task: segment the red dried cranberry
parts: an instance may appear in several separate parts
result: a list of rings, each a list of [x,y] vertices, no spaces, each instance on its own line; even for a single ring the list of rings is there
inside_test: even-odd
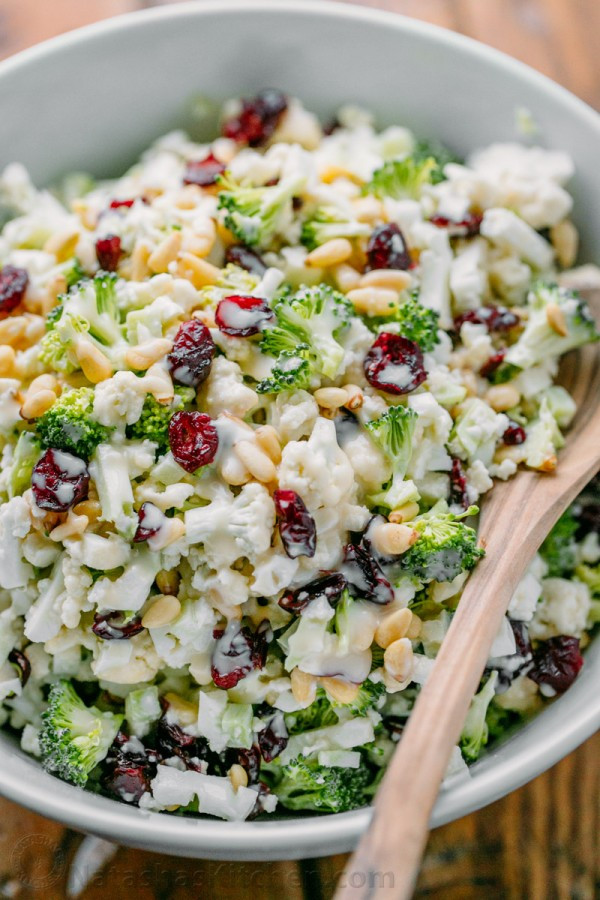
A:
[[[456,504],[466,510],[469,506],[466,478],[461,461],[457,458],[453,458],[450,474],[450,494],[449,498],[451,504]]]
[[[437,227],[447,229],[451,237],[470,237],[475,236],[480,233],[481,224],[483,220],[483,215],[479,213],[470,213],[463,219],[459,221],[455,221],[442,216],[436,215],[431,217],[430,222]]]
[[[366,378],[371,385],[377,389],[392,394],[405,394],[414,390],[425,381],[427,375],[424,365],[423,354],[418,344],[406,338],[396,334],[384,332],[379,335],[366,355],[363,366]]]
[[[377,562],[366,548],[350,544],[344,548],[344,556],[343,573],[349,586],[355,589],[359,596],[371,601],[380,605],[386,605],[393,601],[394,593],[393,588]]]
[[[247,817],[246,821],[250,821],[254,819],[264,811],[266,798],[272,793],[271,789],[262,781],[258,783],[256,791],[257,795],[257,798],[254,806]]]
[[[127,749],[130,739],[125,733],[119,732],[103,764],[102,784],[105,790],[117,796],[120,800],[137,805],[142,795],[152,789],[150,783],[156,772],[158,757],[155,751],[141,747],[135,750]]]
[[[41,457],[33,468],[31,483],[36,505],[40,508],[60,512],[65,512],[76,503],[87,496],[90,478],[88,469],[84,461],[78,457],[64,451],[49,448]]]
[[[119,199],[114,199],[110,202],[109,207],[111,209],[127,208],[131,208],[135,202],[135,198],[121,200]]]
[[[103,614],[95,613],[92,629],[95,635],[103,640],[129,640],[144,630],[144,628],[139,617],[135,617],[124,623],[122,611],[111,611]],[[114,624],[120,620],[123,624]]]
[[[271,137],[288,105],[287,97],[280,91],[273,89],[262,90],[255,98],[242,100],[241,110],[237,115],[225,121],[223,127],[223,135],[239,143],[245,143],[253,147],[262,145]]]
[[[210,464],[215,458],[219,442],[218,433],[213,421],[209,415],[195,411],[178,411],[172,417],[169,423],[168,433],[170,446],[173,456],[180,466],[190,473],[205,465]]]
[[[517,654],[523,657],[527,657],[531,655],[532,649],[529,637],[529,632],[527,624],[522,621],[511,619],[509,620],[515,639],[516,650]]]
[[[119,236],[113,235],[109,235],[98,239],[95,246],[97,259],[102,270],[109,271],[114,271],[116,270],[122,255],[121,240]]]
[[[315,521],[308,511],[303,501],[297,493],[291,490],[283,490],[279,489],[274,491],[273,498],[277,514],[279,531],[286,554],[293,559],[303,556],[313,557],[315,553],[317,537]]]
[[[10,265],[6,265],[0,271],[0,315],[5,316],[11,313],[19,304],[23,300],[29,281],[27,270]]]
[[[154,537],[157,535],[165,518],[161,510],[150,502],[144,502],[138,512],[138,526],[133,538],[133,542],[142,542]]]
[[[279,711],[268,721],[264,729],[258,732],[258,742],[261,754],[266,763],[270,762],[278,756],[286,747],[288,742],[289,736],[283,713]]]
[[[526,431],[522,426],[510,419],[508,426],[503,434],[503,443],[510,446],[520,445],[524,443],[526,439]]]
[[[300,613],[307,607],[309,603],[321,596],[325,596],[331,606],[335,606],[341,597],[347,586],[346,578],[340,573],[328,573],[305,585],[293,591],[286,591],[279,600],[279,606],[291,613]]]
[[[397,269],[406,270],[411,267],[411,258],[403,235],[399,227],[392,222],[375,228],[369,240],[367,247],[367,256],[368,262],[366,267],[367,271],[379,269]]]
[[[217,182],[217,177],[225,171],[225,165],[210,152],[204,159],[188,161],[183,177],[183,182],[187,185],[191,184],[203,187],[211,186]]]
[[[470,310],[456,317],[454,321],[454,329],[458,332],[463,324],[466,323],[485,325],[489,332],[506,332],[519,325],[520,320],[518,316],[510,310],[504,307],[490,306],[479,308],[475,310]]]
[[[208,377],[215,352],[215,346],[207,326],[198,320],[193,319],[185,322],[181,325],[176,335],[171,352],[167,355],[169,369],[174,380],[179,384],[196,388]]]
[[[23,687],[27,684],[31,673],[31,665],[29,659],[20,651],[16,649],[12,649],[8,656],[8,662],[17,668],[19,674],[19,678]]]
[[[262,277],[267,270],[267,266],[259,255],[244,245],[231,245],[226,252],[226,262],[232,264],[236,265],[257,276]]]
[[[226,690],[232,688],[252,671],[263,668],[266,658],[268,644],[273,635],[268,623],[262,623],[254,633],[246,626],[241,626],[236,620],[230,622],[217,643],[213,652],[211,664],[211,675],[216,686]]]
[[[220,331],[229,336],[244,337],[254,335],[263,330],[265,324],[274,318],[274,314],[265,300],[258,297],[248,296],[232,295],[220,300],[215,313],[215,321]]]
[[[506,351],[502,349],[490,357],[480,368],[480,375],[485,378],[490,378],[502,364],[504,361]]]
[[[534,664],[532,669],[527,673],[529,678],[540,685],[547,685],[558,693],[562,693],[568,689],[574,681],[583,665],[584,661],[580,651],[580,643],[578,638],[571,636],[561,635],[542,642],[534,652]]]
[[[259,779],[261,760],[261,754],[258,746],[255,744],[250,748],[246,749],[242,748],[228,748],[224,755],[224,765],[225,771],[229,770],[233,764],[241,765],[245,770],[248,777],[248,785],[258,784]]]

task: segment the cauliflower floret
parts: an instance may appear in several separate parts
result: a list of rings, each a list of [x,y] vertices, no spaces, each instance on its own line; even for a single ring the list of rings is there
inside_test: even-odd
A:
[[[338,445],[333,421],[319,417],[316,421],[311,435],[308,441],[301,442],[291,441],[283,450],[279,473],[280,488],[295,490],[310,510],[314,510],[322,506],[336,506],[343,500],[349,500],[354,491],[354,471],[348,458]]]
[[[273,597],[293,582],[298,569],[299,561],[277,552],[269,550],[261,557],[257,559],[254,565],[253,579],[251,583],[251,592],[257,596]]]
[[[182,482],[166,486],[161,492],[147,482],[135,488],[135,494],[136,500],[140,503],[147,502],[151,502],[158,508],[164,512],[171,508],[181,509],[186,500],[194,493],[194,486]]]
[[[179,668],[191,663],[197,671],[201,661],[207,664],[210,683],[210,656],[215,644],[213,633],[218,621],[218,616],[211,604],[210,598],[199,597],[183,600],[181,612],[175,621],[160,627],[150,629],[150,634],[155,650],[165,665],[175,668]]]
[[[116,534],[111,534],[105,537],[91,532],[87,532],[77,539],[68,539],[63,542],[72,558],[79,565],[84,565],[95,570],[108,571],[126,565],[131,555],[131,548],[128,542]]]
[[[538,685],[524,675],[519,675],[511,684],[506,691],[495,696],[495,701],[501,708],[522,713],[532,713],[540,707],[542,701],[539,692]]]
[[[198,809],[201,813],[232,821],[242,821],[246,819],[256,804],[257,792],[247,787],[233,788],[231,780],[226,776],[214,776],[192,771],[181,771],[168,765],[159,765],[156,776],[151,783],[153,802],[145,804],[147,808],[160,810],[177,806],[187,807],[196,797],[198,801]]]
[[[214,358],[209,376],[206,383],[205,404],[206,411],[214,418],[225,411],[242,419],[259,404],[258,394],[251,388],[244,384],[241,370],[238,364],[229,360],[223,356]]]
[[[471,241],[465,242],[457,248],[457,254],[452,262],[450,272],[450,289],[453,297],[455,311],[459,313],[482,306],[488,291],[488,280],[486,271],[487,257],[487,242],[478,238]]]
[[[351,437],[343,442],[343,449],[353,468],[355,477],[361,486],[367,494],[373,493],[381,489],[381,485],[387,482],[391,477],[391,464],[365,431],[357,431],[356,435]]]
[[[475,460],[466,472],[468,500],[470,504],[475,504],[480,495],[490,490],[493,486],[493,482],[486,468],[480,460]]]
[[[537,605],[542,593],[542,583],[534,573],[531,566],[528,571],[520,581],[511,599],[508,610],[509,616],[513,619],[519,621],[529,621],[533,618]]]
[[[94,650],[94,659],[91,667],[94,674],[103,684],[108,683],[109,690],[111,684],[118,685],[132,685],[152,681],[161,667],[161,661],[155,650],[149,634],[144,632],[127,641],[97,641]]]
[[[31,528],[30,509],[24,497],[15,497],[0,507],[0,587],[8,589],[25,586],[33,574],[31,566],[22,559],[22,540],[29,532]]]
[[[83,570],[75,560],[65,553],[62,562],[62,566],[66,595],[61,605],[61,621],[68,628],[78,628],[82,612],[91,610],[93,606],[89,600],[89,589],[92,584],[92,576]]]
[[[546,578],[542,583],[542,593],[541,598],[530,626],[530,636],[534,639],[545,639],[563,634],[580,637],[585,630],[591,603],[589,587],[581,581],[558,578]]]
[[[144,378],[139,378],[131,371],[119,371],[111,378],[99,383],[95,389],[93,409],[95,418],[103,425],[110,427],[114,426],[131,425],[139,420],[147,392]]]
[[[94,584],[89,593],[90,604],[101,609],[138,611],[146,600],[156,576],[161,567],[160,555],[146,548],[132,550],[129,563],[123,574],[113,581],[105,576],[98,579]]]
[[[466,322],[461,326],[460,335],[462,348],[455,353],[455,358],[463,368],[468,367],[477,373],[495,352],[490,335],[485,325]]]
[[[12,430],[18,423],[22,421],[20,414],[21,403],[18,398],[18,393],[21,386],[19,380],[7,378],[0,378],[0,432],[6,434]]]
[[[210,601],[211,605],[228,618],[235,616],[239,612],[234,608],[240,606],[248,600],[249,594],[249,585],[248,580],[241,572],[223,566],[218,572],[207,573],[204,568],[196,570],[191,583],[193,588]]]
[[[416,423],[412,441],[413,450],[407,472],[408,476],[418,481],[424,478],[428,472],[450,471],[451,461],[445,446],[448,441],[452,427],[452,419],[448,411],[439,404],[431,393],[422,393],[409,396],[408,405],[416,412],[418,417]]]
[[[412,230],[413,241],[421,250],[419,261],[420,273],[420,290],[419,299],[422,304],[438,312],[440,317],[439,321],[440,327],[446,329],[451,327],[453,321],[450,300],[450,273],[453,260],[453,255],[448,236],[445,230],[439,228],[427,222],[416,224]]]
[[[319,412],[319,407],[312,394],[304,390],[299,390],[294,392],[283,392],[277,395],[275,400],[266,410],[268,423],[274,427],[284,443],[291,441],[297,441],[311,434]]]
[[[362,386],[367,383],[364,371],[364,357],[373,344],[374,336],[370,330],[359,318],[352,318],[349,327],[340,339],[344,349],[344,356],[341,366],[341,370],[337,380],[341,384],[351,383]]]
[[[516,254],[520,259],[541,271],[547,271],[552,267],[554,252],[551,246],[528,224],[510,209],[500,208],[488,209],[484,214],[481,226],[481,234],[494,244],[505,250]]]

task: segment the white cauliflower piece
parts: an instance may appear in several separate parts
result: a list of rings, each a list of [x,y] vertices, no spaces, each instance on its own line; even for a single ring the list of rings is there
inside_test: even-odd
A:
[[[338,445],[333,421],[318,417],[308,441],[299,442],[293,441],[284,447],[279,472],[279,483],[281,488],[295,490],[310,510],[314,510],[322,506],[336,506],[343,500],[351,499],[354,489],[354,471],[348,458]]]
[[[533,618],[537,605],[542,593],[542,583],[530,568],[525,575],[520,581],[511,599],[508,610],[509,616],[515,620],[528,622]]]
[[[485,493],[493,487],[493,481],[481,460],[476,460],[468,468],[466,472],[467,488],[467,492],[469,504],[476,503],[480,495]]]
[[[64,544],[72,558],[80,565],[84,565],[96,570],[107,571],[126,565],[131,555],[131,545],[121,537],[115,534],[104,536],[90,532],[86,532],[79,539],[66,539]]]
[[[255,391],[244,383],[242,373],[239,365],[223,356],[218,356],[213,361],[210,373],[206,383],[205,403],[207,412],[214,418],[222,413],[227,412],[240,418],[244,418],[250,411],[258,406],[259,402],[258,396]]]
[[[419,260],[420,272],[420,290],[419,299],[422,304],[438,312],[440,327],[445,329],[451,327],[453,321],[450,300],[450,273],[453,260],[453,255],[448,236],[445,230],[439,228],[427,222],[416,224],[412,230],[413,239],[421,251]]]
[[[33,574],[31,566],[22,559],[22,540],[29,532],[31,528],[30,509],[25,499],[19,496],[11,499],[0,507],[0,587],[8,589],[25,586]]]
[[[0,378],[0,432],[6,434],[12,430],[18,423],[22,421],[20,414],[21,403],[18,398],[18,393],[21,386],[19,380],[8,378]]]
[[[109,427],[117,427],[136,423],[140,417],[147,392],[144,378],[139,378],[131,371],[119,371],[111,378],[99,383],[95,388],[93,410],[95,418],[103,425]]]
[[[270,549],[261,557],[256,559],[254,566],[253,578],[251,584],[251,591],[255,596],[273,597],[292,583],[298,570],[299,560],[290,558],[286,555]]]
[[[90,604],[102,610],[126,610],[137,611],[142,607],[148,596],[155,578],[161,567],[160,554],[153,552],[146,548],[136,549],[132,551],[129,563],[123,574],[113,581],[105,576],[98,579],[94,584],[89,593]]]
[[[230,779],[226,776],[211,776],[189,770],[183,771],[167,765],[159,765],[155,779],[150,783],[154,802],[151,807],[158,810],[178,806],[187,807],[196,796],[198,800],[198,809],[201,813],[232,821],[242,821],[246,819],[254,807],[258,793],[250,788],[241,786],[235,790]]]
[[[472,309],[476,309],[482,306],[488,292],[487,261],[487,244],[485,240],[478,238],[465,242],[457,248],[457,253],[452,262],[450,272],[450,288],[454,303],[455,312],[459,313]]]
[[[215,644],[213,631],[217,624],[218,618],[209,598],[200,597],[183,600],[181,612],[175,621],[164,626],[150,629],[150,636],[156,652],[165,665],[174,668],[180,668],[193,662],[198,665],[200,657],[207,660],[210,673],[210,655]]]
[[[553,577],[544,579],[542,583],[542,596],[530,625],[530,636],[534,639],[545,639],[564,634],[580,638],[585,630],[591,603],[590,591],[588,586],[582,582]]]
[[[281,437],[283,442],[296,441],[311,434],[319,413],[319,407],[312,394],[304,390],[300,390],[292,392],[280,392],[266,410],[268,423],[274,427]]]
[[[507,251],[514,253],[521,259],[536,269],[542,271],[548,271],[552,266],[554,255],[553,248],[529,225],[511,210],[503,208],[488,209],[484,214],[481,226],[481,234],[494,244]]]
[[[89,589],[92,584],[92,576],[81,568],[78,563],[67,554],[65,554],[62,561],[62,566],[66,595],[61,605],[61,621],[70,630],[78,627],[82,612],[91,610],[93,606],[89,600]]]

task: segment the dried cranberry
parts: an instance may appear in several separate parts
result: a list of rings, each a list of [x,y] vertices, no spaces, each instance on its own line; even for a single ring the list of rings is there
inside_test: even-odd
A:
[[[406,720],[394,715],[390,716],[385,716],[383,719],[383,725],[388,732],[392,741],[397,742],[401,739],[404,730],[406,726]]]
[[[503,349],[494,354],[480,367],[480,375],[485,378],[490,378],[502,364],[504,361],[506,351]]]
[[[242,626],[235,620],[229,623],[222,635],[218,640],[213,652],[211,664],[211,672],[213,680],[216,686],[226,690],[232,688],[252,671],[263,668],[266,658],[268,643],[272,636],[272,632],[268,623],[262,623],[254,633],[246,626]]]
[[[526,439],[526,431],[522,426],[512,420],[509,420],[509,424],[503,434],[502,440],[506,445],[511,446],[520,445],[524,443]]]
[[[431,217],[430,222],[437,227],[446,229],[451,237],[470,237],[475,236],[480,233],[481,225],[483,219],[483,215],[479,213],[470,213],[463,219],[459,221],[455,221],[442,216],[436,215]]]
[[[29,659],[20,651],[16,649],[12,649],[8,656],[8,662],[18,669],[20,681],[23,688],[27,683],[31,673],[31,665]]]
[[[317,537],[315,521],[308,511],[303,501],[297,493],[291,490],[279,490],[274,491],[273,498],[277,514],[279,531],[286,554],[293,559],[303,556],[313,557],[315,553]]]
[[[309,603],[323,595],[332,607],[338,602],[347,586],[346,578],[340,573],[328,573],[305,585],[293,591],[286,591],[279,600],[279,606],[291,613],[299,613],[307,607]]]
[[[243,767],[248,777],[248,785],[258,784],[261,761],[261,754],[258,746],[255,743],[251,748],[247,749],[241,748],[229,748],[225,755],[226,758],[225,763],[226,770],[230,768],[232,764],[237,763]]]
[[[121,238],[116,235],[109,235],[97,240],[95,245],[97,260],[102,270],[109,271],[114,271],[116,270],[122,255]]]
[[[532,651],[531,643],[529,637],[529,631],[526,623],[522,621],[511,619],[509,620],[515,639],[516,650],[517,654],[523,657],[527,657],[531,655]]]
[[[403,235],[399,227],[392,222],[375,228],[369,240],[367,247],[367,270],[390,269],[408,270],[411,266],[411,258]]]
[[[151,791],[151,779],[155,776],[158,757],[155,751],[140,747],[140,749],[127,749],[130,739],[125,733],[119,732],[103,764],[102,784],[105,790],[117,796],[120,800],[137,805],[143,794]]]
[[[226,252],[226,262],[232,264],[236,265],[257,276],[262,277],[267,270],[267,266],[259,255],[244,245],[231,245]]]
[[[215,313],[215,321],[220,331],[229,336],[244,337],[254,335],[263,330],[265,324],[274,318],[274,314],[265,300],[258,297],[248,296],[232,295],[220,300]]]
[[[562,693],[568,689],[574,681],[583,665],[584,661],[580,651],[580,643],[578,638],[565,635],[561,635],[542,642],[534,652],[534,666],[528,673],[528,677],[539,685],[547,685],[558,693]]]
[[[470,310],[456,317],[454,321],[454,329],[458,332],[464,323],[478,324],[485,325],[489,332],[506,332],[519,325],[520,321],[519,317],[510,310],[504,307],[489,306],[485,307],[481,307],[475,310]]]
[[[198,320],[192,319],[183,323],[176,334],[172,349],[167,358],[169,369],[174,380],[179,384],[196,388],[208,377],[215,352],[215,346],[207,326]]]
[[[427,375],[424,365],[423,354],[418,344],[404,337],[393,333],[383,332],[377,338],[368,352],[364,361],[364,370],[367,380],[375,388],[391,394],[405,394],[414,390],[425,381]]]
[[[223,135],[239,143],[245,143],[253,147],[262,145],[271,137],[288,105],[287,97],[280,91],[273,89],[262,90],[255,98],[242,100],[241,110],[237,115],[225,121],[223,127]]]
[[[78,457],[64,451],[50,448],[41,457],[33,468],[31,483],[36,505],[40,508],[60,512],[65,512],[76,503],[87,496],[90,478],[88,469],[84,461]]]
[[[261,754],[266,763],[270,762],[278,756],[286,747],[288,742],[289,736],[283,713],[279,711],[268,721],[264,729],[258,732],[258,742]]]
[[[272,793],[271,789],[262,781],[258,783],[256,792],[257,794],[257,798],[254,806],[247,817],[246,821],[250,821],[254,819],[264,811],[266,798]]]
[[[344,556],[343,573],[350,587],[354,588],[361,597],[381,605],[386,605],[394,600],[394,590],[377,562],[365,547],[349,544],[344,549]]]
[[[188,753],[196,750],[196,737],[185,732],[179,725],[169,720],[165,713],[159,720],[157,728],[157,737],[159,749],[164,756],[179,755],[183,752]]]
[[[469,502],[467,490],[467,483],[466,478],[461,461],[457,458],[453,458],[450,473],[450,493],[449,498],[451,504],[456,504],[466,510],[469,506]]]
[[[165,518],[163,513],[152,502],[144,502],[138,512],[138,526],[133,538],[133,542],[142,542],[154,537],[158,534]]]
[[[215,184],[219,175],[225,171],[225,165],[210,152],[204,159],[188,161],[183,177],[183,182],[187,185],[192,184],[202,187],[206,187]]]
[[[120,611],[111,611],[103,614],[96,613],[94,617],[94,621],[92,625],[92,630],[97,636],[103,640],[129,640],[144,630],[144,628],[139,617],[135,617],[126,622],[123,621],[123,613]],[[114,624],[120,620],[123,624]]]
[[[23,299],[30,279],[26,270],[10,265],[6,265],[0,271],[0,315],[7,315],[15,309]]]
[[[168,433],[170,447],[174,458],[180,466],[190,473],[205,465],[210,464],[215,458],[219,442],[218,433],[213,421],[209,415],[195,411],[178,411],[170,418]]]
[[[131,208],[135,202],[135,198],[130,198],[122,200],[118,199],[114,199],[110,202],[109,207],[111,209],[127,208]]]

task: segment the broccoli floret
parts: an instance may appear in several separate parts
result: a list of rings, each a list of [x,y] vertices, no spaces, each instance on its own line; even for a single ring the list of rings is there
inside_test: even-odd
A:
[[[365,792],[374,775],[365,764],[356,769],[320,766],[316,761],[302,758],[297,758],[281,768],[280,777],[276,783],[274,789],[282,805],[292,810],[306,809],[319,811],[342,812],[365,806],[368,801]]]
[[[338,724],[338,717],[323,689],[319,688],[315,700],[306,708],[285,715],[286,726],[290,735],[298,734],[315,729]]]
[[[460,163],[463,161],[440,141],[420,139],[417,143],[412,155],[417,162],[427,159],[433,159],[436,165],[431,174],[431,183],[436,184],[446,180],[443,170],[446,165],[450,163]]]
[[[56,323],[61,317],[64,310],[63,304],[61,303],[56,306],[47,313],[46,318],[45,325],[46,331],[52,331]]]
[[[124,717],[108,712],[102,712],[94,707],[86,707],[69,681],[61,680],[52,686],[46,711],[42,714],[43,724],[40,735],[40,745],[45,768],[67,781],[84,787],[90,773],[106,756]]]
[[[575,535],[580,525],[568,509],[560,518],[540,547],[539,552],[548,566],[548,575],[554,577],[565,577],[571,574],[576,564],[576,556]]]
[[[172,402],[166,405],[159,403],[152,395],[148,394],[144,402],[141,415],[137,422],[127,427],[126,434],[129,439],[149,440],[157,444],[158,448],[157,452],[161,455],[169,450],[168,430],[170,419],[175,412],[183,409],[195,399],[195,389],[182,387],[175,387],[174,397]]]
[[[85,272],[81,265],[80,260],[76,257],[74,257],[66,263],[63,272],[68,289],[72,287],[87,277]]]
[[[294,294],[285,293],[273,306],[276,317],[276,324],[264,332],[260,345],[261,352],[279,358],[275,368],[281,373],[275,380],[284,382],[280,390],[289,387],[282,375],[291,374],[293,384],[297,385],[298,379],[307,381],[309,373],[334,378],[344,357],[344,349],[336,339],[348,326],[353,310],[349,301],[340,293],[324,284],[311,287],[302,287]],[[308,368],[297,361],[298,356],[309,363]]]
[[[397,498],[402,490],[400,486],[403,481],[410,461],[412,450],[412,438],[418,416],[413,409],[400,405],[389,408],[379,419],[367,423],[366,427],[371,437],[384,454],[392,467],[392,479],[390,484],[380,493],[369,498],[373,505],[390,509],[395,508]]]
[[[319,207],[313,215],[303,223],[301,235],[301,241],[309,251],[330,240],[338,238],[346,238],[350,239],[362,236],[369,236],[371,229],[367,224],[349,220],[343,216],[341,212],[334,207]]]
[[[74,342],[73,337],[67,340],[65,335],[61,336],[54,328],[51,322],[51,329],[45,334],[40,342],[38,355],[38,359],[46,366],[57,372],[68,374],[73,372],[80,366],[73,354]],[[85,333],[82,328],[81,335]]]
[[[424,306],[419,301],[418,296],[415,292],[410,298],[403,303],[391,307],[389,315],[373,317],[367,317],[365,321],[369,328],[377,332],[381,330],[396,331],[406,338],[418,344],[424,352],[430,352],[439,342],[439,312]]]
[[[269,378],[262,380],[256,387],[257,393],[278,393],[282,391],[304,389],[309,388],[312,372],[308,345],[300,344],[295,351],[282,351],[279,355],[277,362],[271,371]]]
[[[386,686],[381,682],[374,682],[368,679],[363,682],[355,699],[347,704],[342,704],[332,700],[332,705],[334,709],[342,709],[349,710],[353,716],[366,716],[368,711],[373,708],[379,708],[382,699],[386,694]]]
[[[600,562],[593,566],[582,563],[575,568],[575,575],[579,580],[588,585],[592,594],[596,595],[600,595]]]
[[[387,197],[395,199],[419,199],[424,185],[432,183],[432,174],[436,169],[436,161],[432,158],[417,159],[412,155],[399,160],[391,160],[375,171],[370,182],[364,187],[364,193],[371,194],[381,199]]]
[[[498,674],[495,670],[490,675],[484,685],[472,700],[470,706],[460,740],[460,745],[463,756],[467,761],[472,762],[478,759],[484,746],[487,744],[489,733],[488,725],[486,719],[488,708],[494,696]]]
[[[276,185],[255,187],[243,186],[233,181],[230,176],[219,176],[218,181],[222,189],[218,196],[218,208],[225,210],[225,225],[238,239],[247,245],[265,248],[270,245],[283,222],[291,221],[292,213],[292,198],[299,195],[305,186],[306,178],[302,175],[283,178]]]
[[[516,343],[507,350],[504,362],[522,369],[527,369],[544,361],[550,357],[559,356],[584,344],[600,340],[600,334],[587,304],[576,292],[561,288],[554,284],[540,283],[534,286],[529,295],[527,304],[528,316],[526,327]],[[566,333],[561,335],[560,330],[563,324]]]
[[[33,433],[24,431],[19,436],[14,452],[8,484],[8,492],[9,498],[22,494],[26,489],[30,487],[33,468],[41,454],[41,445]]]
[[[486,715],[486,722],[488,730],[488,742],[493,742],[505,736],[507,732],[523,720],[523,716],[515,710],[508,710],[497,705],[492,698],[492,701],[488,707]]]
[[[474,529],[468,526],[461,519],[479,512],[476,506],[472,506],[459,516],[449,512],[446,502],[442,500],[437,503],[429,511],[414,519],[410,525],[420,534],[417,540],[412,546],[400,559],[401,566],[404,571],[424,582],[434,581],[442,582],[451,581],[463,571],[472,569],[484,554],[484,550],[477,547],[477,535]]]
[[[83,387],[66,391],[55,401],[50,409],[36,420],[36,432],[43,447],[63,450],[88,460],[98,445],[106,441],[111,430],[102,425],[93,418],[93,409],[94,391],[90,388]]]

